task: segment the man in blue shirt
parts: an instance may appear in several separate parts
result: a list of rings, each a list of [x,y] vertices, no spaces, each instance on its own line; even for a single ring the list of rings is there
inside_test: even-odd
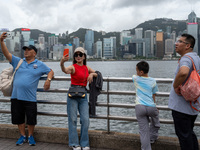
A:
[[[26,143],[25,126],[25,115],[27,116],[28,132],[28,139],[29,145],[35,146],[34,145],[36,144],[34,139],[33,136],[34,129],[37,122],[37,101],[36,97],[39,80],[42,75],[47,74],[47,79],[44,84],[44,90],[48,90],[50,88],[50,84],[52,77],[53,79],[54,72],[42,62],[36,59],[37,49],[32,45],[28,45],[30,46],[23,46],[24,54],[23,62],[17,71],[14,78],[13,85],[13,89],[11,97],[11,112],[12,122],[13,124],[17,124],[20,132],[21,136],[17,142],[16,145],[22,145],[25,141]],[[1,48],[3,53],[13,67],[14,70],[17,66],[17,65],[21,58],[15,56],[10,53],[7,48],[3,40],[7,37],[6,32],[5,32],[0,36]]]
[[[193,48],[195,44],[195,40],[194,37],[188,34],[183,34],[180,38],[175,44],[176,52],[180,54],[181,58],[177,67],[175,75],[175,79],[174,79],[170,93],[168,106],[172,111],[172,116],[174,121],[175,131],[177,136],[178,136],[181,149],[182,150],[198,150],[198,141],[196,136],[193,130],[194,124],[195,121],[198,114],[199,113],[190,106],[190,102],[185,100],[185,98],[181,95],[180,90],[180,85],[184,84],[193,69],[193,67],[192,62],[189,57],[188,57],[184,55],[188,55],[192,58],[197,70],[199,70],[200,68],[200,60],[198,55],[194,52],[193,53]],[[199,97],[198,100],[200,100]]]

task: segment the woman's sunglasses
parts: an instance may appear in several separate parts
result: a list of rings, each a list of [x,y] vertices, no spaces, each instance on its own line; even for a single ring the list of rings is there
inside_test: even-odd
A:
[[[76,57],[80,56],[81,58],[83,55],[83,53],[75,53],[74,56]]]

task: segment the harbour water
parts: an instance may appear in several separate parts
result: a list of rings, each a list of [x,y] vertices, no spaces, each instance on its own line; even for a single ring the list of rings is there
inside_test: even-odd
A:
[[[132,77],[133,74],[136,74],[135,66],[140,61],[91,61],[86,64],[95,70],[100,71],[104,77]],[[150,67],[149,76],[156,78],[174,78],[174,73],[176,69],[177,65],[177,61],[148,61]],[[121,121],[111,120],[110,123],[111,125],[110,130],[130,133],[139,133],[138,128],[137,122],[125,121]],[[64,127],[64,128],[68,126],[66,117],[58,117],[38,116],[38,126]],[[37,97],[41,100],[49,100],[66,101],[67,93],[38,93]],[[38,111],[46,111],[55,112],[66,113],[66,105],[38,104]],[[110,103],[119,103],[134,104],[135,96],[110,95]],[[107,121],[102,119],[90,119],[90,130],[107,130]],[[111,108],[110,111],[111,115],[120,116],[135,116],[135,112],[134,109],[118,108]],[[132,83],[111,83],[110,89],[115,90],[127,91],[135,90]],[[174,129],[173,125],[161,124],[160,135],[171,136],[175,136]],[[59,62],[44,62],[54,70],[55,76],[70,76],[63,73],[60,69]],[[57,88],[68,89],[70,85],[70,81],[52,81],[51,86],[53,88]],[[10,124],[11,121],[10,114],[0,114],[0,124],[6,124],[4,123]],[[160,118],[165,119],[172,119],[170,111],[159,110]],[[158,84],[159,90],[161,92],[169,92],[171,88],[171,84]],[[157,105],[168,105],[168,97],[156,97]],[[0,109],[6,110],[10,110],[10,103],[0,103]],[[101,107],[97,107],[97,114],[102,115],[106,115],[106,108]],[[106,102],[106,95],[101,94],[98,98],[98,102]],[[10,66],[8,63],[0,63],[0,71]],[[197,135],[200,135],[199,127],[195,127]],[[38,87],[43,87],[44,80],[40,82]],[[66,62],[64,66],[68,66],[72,64],[72,62]],[[106,89],[106,84],[104,84],[103,89]],[[3,97],[1,92],[0,97]],[[79,122],[78,124],[79,128],[80,126]],[[197,121],[200,120],[198,117]]]

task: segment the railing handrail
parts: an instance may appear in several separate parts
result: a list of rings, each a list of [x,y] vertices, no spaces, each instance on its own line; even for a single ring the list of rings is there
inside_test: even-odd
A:
[[[107,119],[108,125],[108,132],[110,132],[110,125],[109,121],[112,120],[116,120],[133,121],[137,121],[136,117],[119,116],[115,116],[108,114],[110,113],[109,110],[111,107],[122,108],[135,108],[135,104],[130,104],[114,103],[110,103],[109,100],[109,95],[134,95],[136,94],[135,91],[120,91],[110,90],[109,87],[109,83],[112,82],[132,82],[132,78],[116,77],[104,77],[102,81],[107,82],[107,89],[101,91],[101,94],[106,94],[107,96],[107,102],[97,102],[96,106],[103,107],[107,107],[107,115],[101,115],[91,116],[91,118],[100,119]],[[55,104],[66,105],[67,103],[66,101],[50,100],[39,100],[38,98],[37,102],[41,104]],[[54,116],[67,117],[67,113],[61,113],[43,112],[38,112],[38,115]],[[52,88],[47,91],[44,91],[43,88],[38,88],[37,91],[40,92],[48,92],[65,93],[69,90],[67,89],[54,89]],[[173,79],[169,78],[156,78],[154,79],[158,82],[156,83],[172,83],[173,81]],[[71,78],[70,77],[60,76],[56,76],[51,80],[56,81],[70,81]],[[158,92],[157,91],[156,96],[163,97],[167,97],[169,96],[169,92]],[[165,119],[160,119],[160,122],[166,124],[173,124],[173,120]],[[171,110],[166,106],[156,105],[159,110]],[[0,102],[10,102],[9,98],[0,98]],[[6,110],[0,110],[0,113],[10,113],[10,111]],[[200,122],[196,122],[195,125],[200,126]],[[41,77],[41,80],[46,80],[46,77]]]
[[[132,82],[132,78],[130,77],[103,77],[103,81],[116,82]],[[173,79],[171,78],[153,78],[155,79],[157,83],[172,83]],[[58,81],[62,81],[65,80],[70,81],[71,79],[71,77],[61,76],[54,76],[52,80]],[[44,76],[39,79],[43,80],[46,80],[47,78],[48,77]]]

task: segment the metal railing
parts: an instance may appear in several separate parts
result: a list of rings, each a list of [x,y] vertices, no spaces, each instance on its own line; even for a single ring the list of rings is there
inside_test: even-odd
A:
[[[99,119],[106,119],[107,121],[107,132],[110,132],[110,120],[131,121],[136,122],[137,121],[136,117],[120,116],[116,116],[110,115],[110,109],[111,107],[122,108],[135,108],[135,105],[133,104],[110,103],[110,95],[132,95],[134,96],[136,94],[135,91],[115,91],[110,89],[110,83],[113,82],[132,82],[132,78],[125,78],[105,77],[103,78],[104,84],[106,81],[107,86],[106,90],[102,90],[101,93],[107,95],[107,101],[105,102],[97,102],[96,105],[98,107],[107,107],[107,114],[105,115],[100,115],[90,116],[90,118]],[[37,102],[40,104],[56,104],[65,105],[68,103],[55,100],[39,100],[38,98]],[[67,113],[61,113],[43,112],[39,111],[38,114],[39,115],[51,116],[68,117]],[[63,93],[67,93],[69,89],[55,89],[51,88],[47,91],[44,91],[43,88],[38,88],[37,91],[40,92],[44,92]],[[155,78],[158,84],[159,83],[167,83],[171,84],[173,80],[174,79],[168,78]],[[52,81],[70,81],[70,77],[55,76]],[[169,92],[158,92],[157,91],[156,96],[163,97],[167,97],[169,96]],[[173,124],[173,120],[167,119],[160,119],[160,123],[167,124]],[[169,110],[168,106],[157,105],[158,110]],[[0,102],[10,102],[10,98],[0,98]],[[11,112],[7,110],[0,110],[0,113],[5,113],[9,114]],[[196,122],[195,125],[200,126],[200,122]],[[46,77],[41,77],[41,80],[46,80]]]

